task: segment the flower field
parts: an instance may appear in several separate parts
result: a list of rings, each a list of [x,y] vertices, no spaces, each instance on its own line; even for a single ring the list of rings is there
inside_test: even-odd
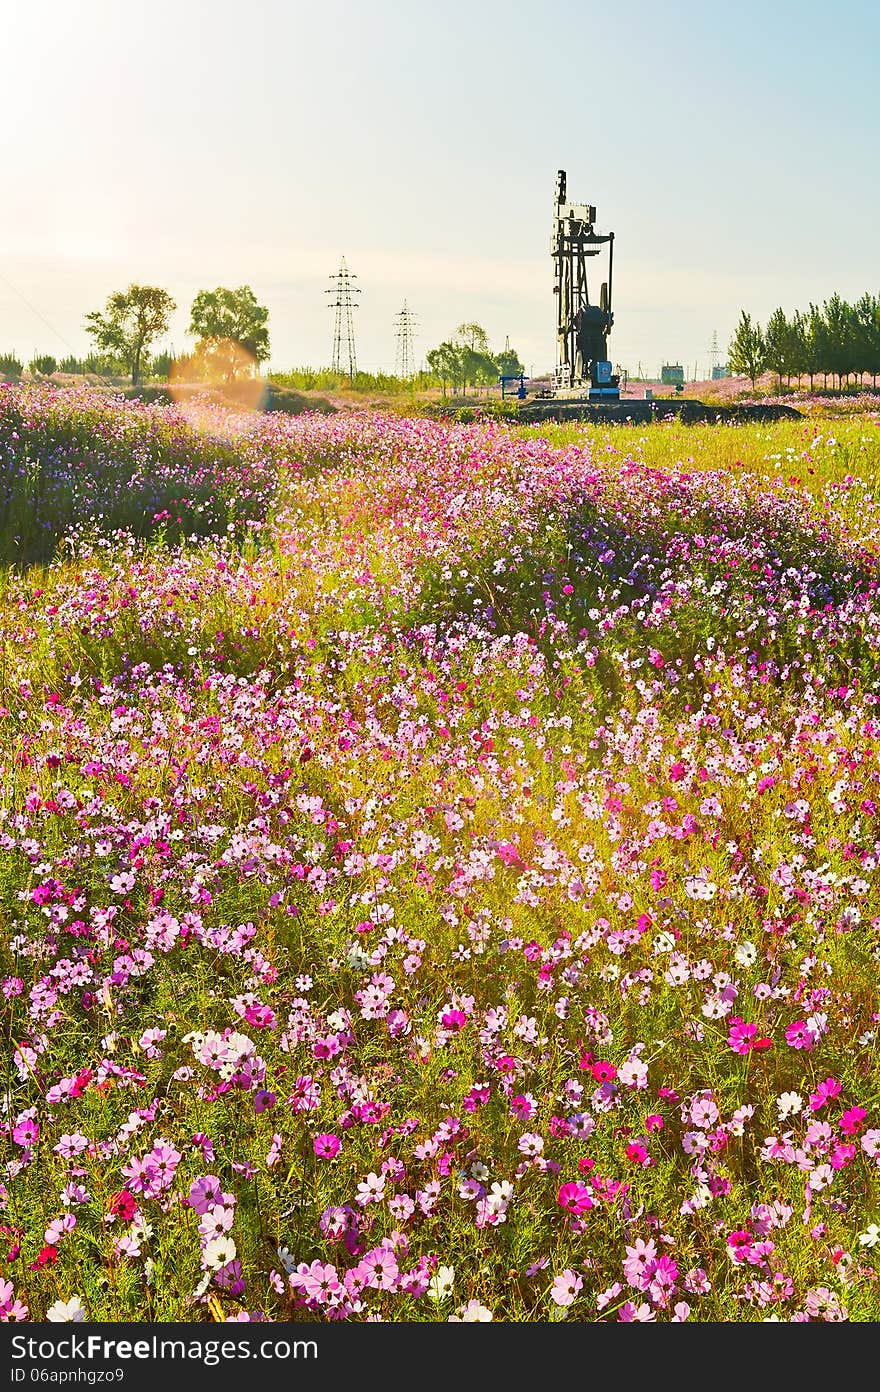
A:
[[[880,1317],[880,895],[880,416],[874,413],[755,426],[517,428],[375,416],[201,416],[75,392],[0,387],[0,962],[4,1017],[0,1317],[7,1320],[872,1321]]]

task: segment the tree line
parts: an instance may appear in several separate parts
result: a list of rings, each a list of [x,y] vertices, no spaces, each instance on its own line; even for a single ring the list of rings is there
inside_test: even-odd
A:
[[[452,337],[426,353],[426,362],[433,376],[440,385],[445,398],[448,384],[452,386],[454,392],[466,392],[469,386],[476,388],[496,383],[500,376],[516,377],[525,371],[516,351],[509,348],[494,353],[490,350],[487,335],[483,327],[475,322],[467,322],[459,325]]]
[[[829,376],[839,391],[855,377],[860,383],[867,374],[875,387],[880,370],[880,297],[867,292],[851,305],[836,292],[821,307],[811,303],[806,311],[796,311],[789,319],[782,308],[776,308],[764,327],[743,310],[729,349],[728,368],[732,375],[748,376],[754,389],[759,375],[768,370],[776,372],[780,391],[784,379],[800,381],[807,376],[812,392],[815,378],[821,375],[827,390]]]
[[[109,296],[103,309],[85,315],[85,327],[94,344],[93,352],[81,359],[71,355],[59,361],[49,355],[35,355],[28,365],[33,377],[47,377],[56,372],[116,377],[127,375],[135,387],[147,376],[167,378],[173,369],[181,379],[229,382],[252,373],[269,357],[268,308],[259,304],[250,286],[200,291],[191,304],[189,333],[197,339],[194,353],[174,356],[166,352],[152,354],[152,346],[167,332],[176,303],[164,288],[133,283]],[[408,382],[386,373],[358,373],[354,382],[328,370],[300,369],[271,375],[276,384],[305,389],[332,389],[346,386],[357,391],[384,391],[391,394],[440,386],[445,397],[449,385],[455,392],[495,384],[500,376],[516,377],[525,370],[515,350],[508,348],[492,353],[484,327],[474,321],[460,324],[451,337],[426,354],[427,371],[416,372]],[[25,369],[14,353],[0,354],[0,377],[18,381]]]
[[[173,364],[189,378],[230,381],[253,372],[269,356],[268,309],[259,304],[250,286],[200,291],[191,303],[189,333],[197,340],[194,353],[173,358],[168,352],[151,355],[151,346],[168,331],[171,314],[178,308],[172,296],[162,287],[133,284],[108,296],[104,309],[85,315],[85,327],[94,344],[94,351],[81,360],[71,355],[59,361],[49,355],[36,355],[28,365],[33,376],[49,376],[56,371],[112,376],[129,375],[133,386],[139,386],[146,373],[167,378]],[[0,376],[17,381],[24,368],[14,353],[0,354]]]

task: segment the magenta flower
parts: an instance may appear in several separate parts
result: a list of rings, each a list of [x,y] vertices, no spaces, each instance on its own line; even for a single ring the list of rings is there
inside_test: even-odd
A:
[[[841,1085],[835,1078],[829,1077],[823,1082],[819,1083],[815,1093],[810,1095],[809,1100],[810,1107],[814,1111],[818,1111],[837,1096],[841,1090]]]
[[[557,1202],[565,1211],[577,1215],[592,1209],[593,1205],[593,1199],[589,1189],[581,1181],[573,1181],[562,1185],[558,1192]]]
[[[789,1025],[786,1029],[785,1034],[786,1042],[794,1049],[812,1050],[817,1042],[816,1037],[805,1020],[799,1020]]]
[[[756,1024],[745,1022],[740,1016],[734,1016],[730,1019],[729,1026],[728,1045],[736,1053],[742,1055],[748,1054],[753,1046],[753,1040],[757,1036],[758,1028]]]
[[[858,1135],[867,1116],[866,1110],[855,1105],[842,1115],[839,1122],[840,1129],[847,1135]]]
[[[333,1159],[339,1154],[341,1147],[341,1139],[333,1133],[321,1133],[315,1137],[313,1144],[314,1153],[321,1159]]]
[[[600,1060],[595,1062],[591,1065],[590,1070],[594,1078],[597,1082],[602,1083],[613,1081],[617,1076],[617,1069],[613,1064],[606,1060]]]
[[[451,1009],[441,1013],[441,1023],[445,1029],[455,1032],[461,1030],[466,1023],[467,1017],[461,1010]]]

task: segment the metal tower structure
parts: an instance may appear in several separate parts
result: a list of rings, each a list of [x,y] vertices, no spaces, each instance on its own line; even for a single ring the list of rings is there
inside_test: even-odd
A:
[[[713,371],[718,365],[720,353],[717,330],[713,331],[713,333],[710,347],[711,367]]]
[[[344,255],[341,260],[340,268],[336,275],[330,277],[332,287],[324,292],[334,297],[330,302],[330,307],[335,309],[332,371],[347,374],[352,382],[357,373],[356,349],[353,322],[353,310],[358,307],[351,296],[361,293],[359,288],[352,285],[352,281],[357,278],[355,274],[348,271]]]
[[[396,355],[395,360],[395,375],[405,381],[409,381],[415,373],[415,361],[413,347],[416,320],[405,299],[402,310],[395,316]]]
[[[612,309],[613,233],[601,235],[595,231],[596,207],[568,202],[566,171],[559,170],[556,179],[551,250],[555,273],[554,292],[557,298],[557,346],[556,391],[586,391],[589,399],[619,399],[619,382],[607,357],[607,339],[614,321]],[[591,301],[587,273],[587,259],[599,256],[606,246],[608,253],[607,281],[601,283],[598,302]]]

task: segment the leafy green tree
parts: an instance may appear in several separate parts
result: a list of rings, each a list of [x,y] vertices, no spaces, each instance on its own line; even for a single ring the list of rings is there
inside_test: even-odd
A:
[[[57,363],[55,358],[50,355],[37,355],[28,364],[29,371],[35,376],[51,376],[57,369]]]
[[[497,380],[498,372],[496,360],[487,352],[483,352],[463,345],[460,350],[461,367],[465,388],[470,384],[475,388],[492,384]]]
[[[67,374],[82,374],[84,371],[84,364],[73,355],[69,355],[62,359],[58,366],[58,371]]]
[[[880,373],[880,298],[867,292],[853,305],[853,312],[857,342],[859,375],[866,373],[871,374],[873,386],[876,387],[878,373]]]
[[[842,389],[844,375],[848,377],[855,368],[857,355],[856,338],[852,307],[836,292],[823,306],[823,317],[827,331],[829,354],[829,372],[838,376],[838,388]]]
[[[741,311],[741,317],[729,347],[728,358],[729,370],[734,375],[743,375],[748,376],[754,389],[758,379],[765,366],[765,345],[763,332],[757,320],[753,325],[751,318],[745,311]]]
[[[152,377],[168,380],[172,365],[175,361],[175,357],[168,351],[163,352],[152,356],[150,364],[151,372]]]
[[[81,364],[81,370],[88,374],[109,378],[123,376],[128,373],[128,366],[123,358],[113,352],[92,352],[87,355]]]
[[[0,379],[11,381],[18,381],[21,376],[23,368],[21,363],[13,352],[5,354],[0,354]]]
[[[480,324],[471,321],[461,323],[456,330],[454,336],[454,342],[469,349],[473,352],[484,355],[489,355],[489,346],[486,331]]]
[[[426,353],[426,361],[432,373],[440,380],[442,392],[445,399],[447,384],[451,384],[455,388],[459,383],[464,381],[464,370],[463,355],[461,347],[448,340]]]
[[[777,308],[769,318],[764,337],[764,361],[769,368],[777,373],[779,392],[783,387],[783,374],[791,369],[791,336],[788,322],[782,308]]]
[[[514,377],[524,373],[526,369],[514,349],[504,349],[494,357],[499,375]]]
[[[823,376],[823,384],[827,389],[827,381],[832,355],[832,351],[827,324],[820,308],[811,302],[809,309],[810,335],[810,387],[812,392],[814,376],[821,372]]]
[[[788,324],[789,334],[789,343],[788,352],[790,365],[788,370],[797,376],[799,386],[803,375],[810,374],[812,387],[812,350],[810,317],[801,311],[796,311]]]
[[[168,292],[160,287],[132,284],[124,291],[115,292],[108,298],[104,313],[96,311],[87,315],[85,321],[87,331],[94,341],[97,348],[120,358],[131,375],[132,386],[138,385],[141,379],[142,360],[150,344],[167,331],[170,315],[177,306]]]
[[[268,309],[258,303],[253,291],[248,285],[234,289],[219,287],[212,291],[200,291],[192,303],[189,331],[198,341],[197,354],[213,365],[227,381],[240,374],[251,375],[255,365],[269,358]]]

